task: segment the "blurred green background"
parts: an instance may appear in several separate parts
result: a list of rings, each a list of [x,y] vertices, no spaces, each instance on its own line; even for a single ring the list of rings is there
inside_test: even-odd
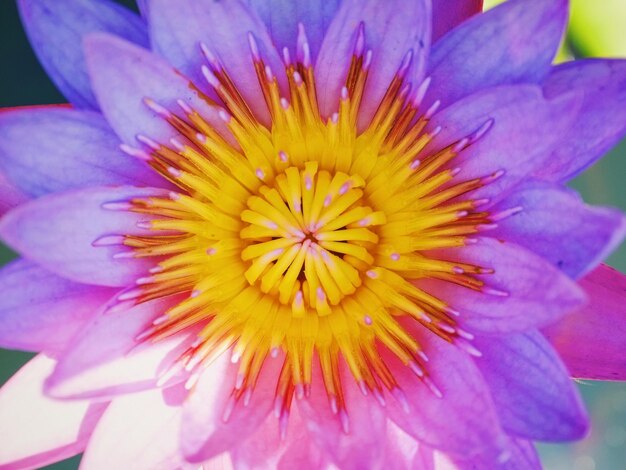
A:
[[[559,470],[609,470],[626,468],[626,384],[586,382],[579,385],[592,416],[593,425],[591,435],[583,441],[566,445],[539,445],[545,468]],[[0,107],[7,107],[34,104],[60,103],[65,101],[46,76],[32,52],[22,29],[13,0],[1,0],[0,5],[0,64]],[[558,61],[569,60],[573,57],[597,56],[626,57],[626,0],[573,0],[570,26]],[[616,206],[626,211],[626,140],[572,184],[589,203]],[[5,382],[32,355],[21,352],[0,350],[0,384]],[[626,243],[607,262],[626,273]],[[78,468],[79,457],[46,468],[60,470]],[[14,258],[14,254],[0,244],[0,265]],[[501,1],[496,0],[486,0],[486,9]],[[120,2],[134,9],[133,0],[122,0]]]

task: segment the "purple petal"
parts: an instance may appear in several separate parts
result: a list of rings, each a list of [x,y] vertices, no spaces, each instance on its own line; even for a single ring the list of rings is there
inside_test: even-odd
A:
[[[457,453],[469,456],[479,452],[494,451],[499,454],[505,436],[501,428],[487,387],[471,358],[459,348],[446,342],[420,327],[406,325],[411,333],[418,341],[429,360],[425,367],[430,379],[441,393],[441,399],[407,367],[386,353],[392,373],[399,385],[408,404],[408,413],[404,411],[399,403],[391,397],[387,400],[386,408],[389,416],[406,432],[422,443],[445,452]]]
[[[542,470],[541,462],[532,442],[520,439],[516,439],[510,438],[507,443],[507,450],[503,453],[499,455],[489,454],[483,453],[468,459],[461,457],[453,457],[454,469],[459,470],[496,469],[501,470]]]
[[[295,46],[297,39],[299,22],[304,25],[311,52],[311,56],[314,62],[317,56],[326,32],[342,0],[327,0],[323,1],[307,0],[295,2],[291,0],[246,0],[247,4],[251,6],[262,19],[268,29],[274,43],[279,50],[286,46],[290,51],[291,56],[295,58],[296,50]]]
[[[248,35],[254,35],[263,59],[281,82],[283,90],[287,90],[287,83],[283,73],[284,67],[262,20],[241,2],[200,2],[193,0],[151,0],[149,24],[153,49],[164,57],[176,68],[187,76],[213,99],[218,97],[204,78],[201,68],[206,62],[200,48],[201,43],[205,44],[221,62],[238,90],[251,108],[264,123],[270,123],[270,117],[253,64]]]
[[[376,0],[344,0],[329,28],[321,48],[315,67],[316,80],[320,109],[323,116],[327,117],[338,110],[342,88],[346,83],[346,78],[357,40],[360,23],[364,23],[365,50],[372,49],[373,57],[359,114],[359,125],[362,129],[370,122],[393,78],[408,53],[412,50],[413,56],[407,76],[415,87],[421,83],[426,59],[430,45],[430,3],[424,0],[391,0],[383,2]]]
[[[473,17],[442,38],[433,48],[428,73],[432,79],[428,95],[430,101],[441,100],[445,106],[459,99],[483,89],[498,85],[524,83],[539,83],[548,73],[567,23],[567,0],[510,0],[487,12]]]
[[[26,196],[36,197],[51,193],[92,186],[134,184],[153,186],[165,186],[166,182],[144,163],[125,154],[119,148],[119,140],[101,115],[93,112],[73,110],[69,108],[52,107],[39,109],[23,108],[0,113],[0,168]]]
[[[384,461],[384,445],[386,418],[384,410],[376,401],[373,396],[363,396],[347,368],[342,370],[342,385],[345,396],[346,409],[336,414],[331,409],[319,365],[315,364],[313,368],[312,388],[310,396],[297,402],[298,409],[309,432],[310,439],[330,457],[339,468],[346,469],[379,468]]]
[[[579,282],[591,299],[586,307],[566,316],[557,323],[547,328],[543,331],[563,359],[573,377],[602,380],[626,380],[626,356],[623,349],[626,344],[626,276],[605,265],[602,265]]]
[[[584,293],[576,283],[542,258],[514,244],[489,238],[478,238],[477,243],[461,248],[448,250],[445,254],[447,259],[471,264],[478,267],[495,270],[493,274],[478,275],[477,278],[485,282],[485,292],[477,291],[441,281],[421,281],[416,284],[426,291],[449,303],[451,307],[460,312],[458,323],[473,332],[491,335],[505,333],[520,332],[545,326],[555,322],[565,314],[582,306],[586,299]]]
[[[482,11],[483,4],[483,0],[432,0],[433,34],[433,43],[445,34],[472,16]]]
[[[98,310],[114,293],[113,289],[74,283],[58,276],[29,261],[18,260],[0,269],[0,282],[4,294],[0,298],[0,346],[6,348],[33,351],[61,351],[78,330],[96,314]]]
[[[53,373],[46,382],[46,392],[51,396],[58,398],[110,398],[120,394],[150,389],[156,386],[158,377],[166,372],[176,359],[189,345],[195,338],[195,331],[186,331],[154,343],[150,341],[142,342],[136,340],[137,336],[152,326],[152,322],[172,306],[176,299],[166,299],[147,302],[134,307],[120,308],[113,311],[102,311],[75,337],[73,342],[61,356]],[[178,375],[170,381],[182,380],[184,375]]]
[[[580,396],[565,367],[549,343],[535,330],[523,334],[494,337],[478,337],[472,342],[483,355],[475,361],[489,387],[504,429],[509,433],[517,436],[534,440],[551,441],[562,441],[580,439],[585,435],[588,429],[588,419]]]
[[[467,180],[491,176],[501,170],[505,173],[496,180],[471,193],[473,198],[489,198],[492,204],[503,198],[512,188],[550,158],[550,152],[559,141],[560,133],[567,129],[575,117],[575,111],[580,104],[580,96],[576,94],[561,96],[553,100],[546,100],[540,88],[531,84],[491,88],[466,97],[438,113],[433,117],[426,130],[431,132],[441,126],[441,131],[430,150],[440,149],[467,137],[474,137],[486,129],[486,133],[457,156],[449,165],[453,168],[461,168],[458,179]]]
[[[47,465],[70,457],[82,452],[95,426],[107,405],[106,403],[92,404],[86,401],[58,401],[45,396],[42,391],[44,379],[53,369],[55,361],[43,355],[38,355],[19,370],[0,390],[0,435],[2,442],[0,449],[0,467],[7,469],[41,468]]]
[[[259,380],[254,389],[248,405],[244,406],[244,397],[236,403],[229,415],[225,414],[227,409],[234,404],[231,399],[239,366],[231,362],[228,353],[223,353],[202,372],[196,385],[191,392],[183,407],[183,417],[181,439],[181,452],[189,462],[203,462],[233,448],[255,432],[261,426],[272,410],[277,381],[282,361],[277,358],[268,359],[264,364]]]
[[[134,198],[163,195],[162,190],[122,186],[118,187],[97,187],[49,195],[22,205],[6,214],[0,222],[0,235],[7,244],[26,258],[34,260],[48,270],[74,281],[107,286],[128,286],[149,269],[150,262],[131,258],[117,258],[113,255],[127,250],[119,237],[125,235],[138,235],[151,233],[148,229],[140,229],[136,223],[148,220],[146,216],[124,210],[124,204]],[[123,203],[121,210],[113,203]]]
[[[144,23],[136,15],[119,5],[109,0],[19,0],[20,13],[31,44],[48,74],[67,99],[78,107],[96,109],[98,105],[91,87],[87,73],[82,45],[83,38],[89,33],[98,32],[108,32],[142,45],[147,45],[148,41]]]
[[[492,210],[495,212],[521,208],[522,211],[499,222],[499,227],[488,235],[516,243],[538,254],[549,261],[571,277],[578,278],[592,270],[616,248],[623,239],[626,232],[626,218],[617,210],[587,206],[575,192],[549,183],[530,181],[515,189],[505,200]]]
[[[176,71],[164,60],[146,50],[113,36],[102,34],[89,35],[85,42],[87,62],[92,83],[103,113],[118,136],[128,145],[137,145],[136,134],[143,134],[167,144],[167,139],[180,135],[164,119],[146,105],[144,99],[149,98],[172,112],[182,114],[176,100],[180,100],[195,110],[213,127],[224,135],[228,135],[224,121],[218,117],[218,109],[202,99],[197,91],[193,89],[189,80]]]
[[[547,97],[554,97],[573,90],[584,92],[583,108],[568,130],[561,134],[561,144],[555,148],[549,161],[534,173],[540,178],[551,181],[563,181],[571,179],[594,163],[623,138],[626,133],[626,60],[592,59],[588,60],[572,62],[555,67],[544,83],[544,89]]]
[[[186,465],[179,451],[179,437],[182,408],[178,406],[167,406],[159,389],[146,392],[126,395],[115,399],[109,406],[93,432],[81,462],[81,466],[94,470],[123,469],[165,469],[182,468]]]

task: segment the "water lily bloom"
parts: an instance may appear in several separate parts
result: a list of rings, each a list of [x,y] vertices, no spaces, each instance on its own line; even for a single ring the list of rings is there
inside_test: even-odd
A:
[[[589,206],[563,185],[597,160],[626,133],[626,61],[591,60],[551,66],[568,17],[566,0],[511,0],[485,14],[476,0],[246,0],[144,0],[140,17],[107,0],[19,0],[20,11],[28,36],[45,69],[72,105],[2,110],[0,114],[1,238],[23,257],[0,270],[0,346],[40,352],[0,390],[1,468],[36,468],[82,452],[85,469],[264,468],[489,468],[524,469],[541,467],[532,442],[581,439],[588,430],[588,417],[571,378],[626,380],[626,278],[600,263],[624,238],[626,223],[620,211]]]

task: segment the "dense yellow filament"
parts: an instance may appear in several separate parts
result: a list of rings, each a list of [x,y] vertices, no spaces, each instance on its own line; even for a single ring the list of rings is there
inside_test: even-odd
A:
[[[398,387],[378,351],[382,347],[388,349],[430,386],[424,355],[417,340],[397,321],[403,316],[451,342],[469,336],[455,325],[455,311],[443,301],[417,287],[412,281],[427,278],[441,279],[480,290],[483,283],[473,275],[487,273],[481,268],[430,257],[429,250],[465,245],[488,219],[488,213],[475,212],[480,201],[459,201],[455,198],[485,184],[485,180],[455,182],[457,172],[446,165],[471,142],[468,138],[434,154],[423,152],[433,136],[423,132],[430,112],[422,113],[404,83],[405,62],[391,84],[369,128],[359,133],[356,122],[371,62],[371,53],[356,49],[336,114],[323,120],[317,106],[313,69],[307,62],[285,63],[289,86],[288,99],[283,96],[276,79],[254,50],[254,62],[272,120],[270,129],[259,124],[222,67],[213,61],[203,71],[225,105],[221,114],[237,144],[219,135],[198,113],[184,105],[180,117],[149,100],[145,102],[181,133],[167,146],[142,138],[150,147],[152,166],[181,189],[169,197],[133,200],[133,210],[155,216],[149,225],[155,236],[126,238],[136,257],[160,257],[150,275],[138,280],[137,302],[188,292],[189,297],[159,317],[141,339],[158,340],[197,324],[203,326],[195,343],[179,360],[192,373],[232,346],[234,360],[240,363],[235,397],[253,388],[266,357],[284,351],[286,359],[276,387],[278,409],[287,410],[293,394],[306,394],[310,390],[313,361],[319,362],[332,409],[339,413],[344,407],[338,360],[341,355],[361,389],[380,395],[383,387],[393,391]]]

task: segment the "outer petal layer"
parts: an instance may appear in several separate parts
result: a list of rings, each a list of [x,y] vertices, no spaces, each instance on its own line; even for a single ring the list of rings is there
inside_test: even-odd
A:
[[[140,343],[135,339],[152,325],[152,321],[163,314],[176,299],[148,301],[133,308],[123,308],[123,305],[114,310],[102,312],[77,336],[75,342],[59,357],[59,361],[53,373],[46,382],[46,391],[52,396],[63,398],[76,398],[111,397],[121,393],[127,393],[151,388],[157,386],[157,379],[163,375],[193,339],[193,331],[181,333],[155,343],[147,342]],[[172,380],[181,380],[180,376],[174,376]]]
[[[579,440],[586,434],[588,427],[588,419],[578,392],[570,378],[567,370],[550,345],[540,333],[533,331],[523,334],[506,336],[495,338],[477,337],[473,343],[484,356],[475,360],[489,387],[504,429],[509,433],[532,440],[553,441]]]
[[[107,286],[128,286],[147,270],[149,266],[147,262],[129,258],[114,258],[115,254],[125,251],[119,236],[147,234],[147,229],[137,228],[137,222],[148,220],[139,214],[121,210],[130,199],[160,194],[160,190],[124,186],[120,187],[99,187],[65,192],[46,196],[20,206],[4,216],[0,223],[0,235],[6,243],[27,258],[35,261],[51,271],[74,281]]]
[[[554,97],[575,90],[584,92],[583,113],[574,121],[572,126],[561,137],[561,143],[553,152],[551,159],[535,172],[538,177],[552,181],[563,181],[571,179],[595,162],[622,139],[626,132],[626,60],[592,59],[572,62],[555,67],[543,85],[547,97]]]
[[[3,295],[0,299],[0,347],[38,351],[58,351],[64,348],[73,336],[89,319],[93,318],[99,309],[113,294],[113,289],[74,283],[58,276],[29,261],[18,260],[0,270],[0,283],[3,287]]]
[[[91,87],[87,73],[82,45],[83,39],[87,34],[100,31],[114,34],[141,45],[147,45],[147,36],[144,25],[139,17],[114,2],[107,0],[20,0],[18,3],[23,22],[33,47],[48,74],[66,97],[78,107],[97,109],[98,105]]]
[[[475,16],[456,28],[437,43],[432,50],[429,73],[433,81],[428,93],[430,101],[439,100],[446,105],[482,89],[498,85],[521,83],[539,83],[548,73],[567,22],[567,0],[510,0],[488,12]]]
[[[518,244],[538,254],[549,261],[571,277],[578,278],[593,269],[615,249],[623,239],[626,232],[626,219],[619,211],[610,209],[587,206],[576,193],[559,186],[548,183],[533,181],[520,185],[497,207],[492,210],[496,212],[519,208],[522,211],[497,223],[499,227],[488,235],[497,238],[501,238]]]
[[[556,324],[543,331],[564,361],[573,377],[602,380],[626,380],[626,357],[624,353],[626,342],[626,276],[603,264],[580,281],[580,283],[590,297],[590,303],[584,308],[565,317]]]
[[[51,463],[76,455],[83,450],[97,422],[107,404],[91,404],[86,401],[67,402],[54,400],[43,395],[43,383],[45,378],[53,369],[54,361],[40,354],[28,363],[7,382],[0,390],[0,438],[2,442],[0,449],[0,467],[5,469],[14,468],[40,468]]]
[[[138,184],[162,186],[166,182],[145,164],[123,153],[119,148],[120,141],[100,114],[58,107],[42,108],[24,108],[0,112],[0,168],[23,193],[34,198],[50,193],[92,186],[112,184]]]
[[[168,406],[164,401],[161,390],[154,390],[146,392],[127,395],[114,400],[104,414],[93,433],[81,463],[82,468],[102,470],[131,468],[157,470],[167,470],[184,467],[185,463],[179,451],[180,418],[182,410],[180,406]]]

